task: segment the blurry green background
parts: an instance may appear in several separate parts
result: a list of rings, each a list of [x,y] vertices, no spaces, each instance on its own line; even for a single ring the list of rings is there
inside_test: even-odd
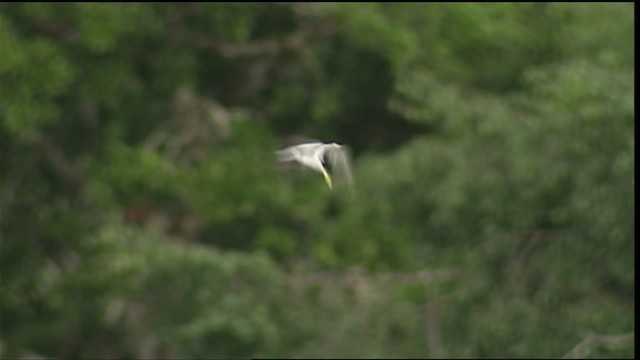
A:
[[[75,4],[1,3],[0,8],[0,199],[0,358],[51,358],[408,357],[419,358],[634,357],[634,5],[630,3],[359,3]],[[301,137],[344,143],[353,148],[356,187],[352,196],[330,191],[319,174],[300,168],[278,166],[273,152]]]

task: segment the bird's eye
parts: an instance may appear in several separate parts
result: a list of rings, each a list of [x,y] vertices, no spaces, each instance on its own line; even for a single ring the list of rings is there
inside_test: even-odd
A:
[[[330,164],[329,166],[325,160],[324,162],[324,158],[321,162],[323,167],[328,171],[331,172],[331,169],[332,171]]]

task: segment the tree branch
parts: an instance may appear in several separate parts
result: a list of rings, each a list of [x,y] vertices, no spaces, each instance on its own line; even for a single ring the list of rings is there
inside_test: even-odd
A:
[[[437,306],[438,308],[437,300],[431,300],[425,304],[426,337],[426,341],[428,345],[429,354],[429,358],[434,359],[438,359],[443,358],[444,352],[440,332],[440,328],[437,317],[439,312]]]
[[[385,273],[368,275],[357,272],[352,272],[344,274],[334,273],[314,273],[306,275],[289,275],[293,281],[301,281],[305,283],[336,283],[345,285],[352,284],[356,284],[364,282],[371,282],[385,284],[392,282],[395,283],[403,283],[420,282],[458,278],[464,273],[462,269],[455,268],[451,269],[430,271],[423,271],[412,273]]]
[[[33,144],[41,148],[41,153],[49,163],[51,167],[54,171],[69,188],[76,189],[81,189],[87,180],[86,176],[72,161],[68,159],[64,153],[50,137],[44,134],[38,133],[28,139]]]
[[[232,43],[219,41],[205,34],[194,34],[193,39],[193,45],[201,49],[208,50],[213,50],[229,58],[274,55],[287,50],[295,50],[303,48],[313,38],[320,36],[326,36],[331,34],[335,31],[335,27],[331,26],[326,26],[321,28],[317,28],[307,27],[297,32],[280,39],[270,39],[241,44],[242,43]]]
[[[614,349],[633,345],[634,341],[634,332],[619,335],[605,336],[597,335],[591,332],[588,332],[583,340],[579,343],[570,351],[561,358],[566,359],[577,359],[584,358],[597,347],[601,346],[610,349]]]
[[[82,206],[86,208],[90,208],[91,202],[86,193],[86,184],[89,179],[88,175],[71,160],[67,156],[59,146],[54,142],[50,136],[42,133],[36,133],[26,140],[40,149],[40,154],[47,162],[49,166],[67,189],[70,192],[77,195]]]

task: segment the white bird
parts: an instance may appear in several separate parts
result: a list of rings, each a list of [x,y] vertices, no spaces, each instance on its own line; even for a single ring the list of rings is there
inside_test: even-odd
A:
[[[352,185],[352,172],[350,162],[350,152],[346,146],[335,143],[311,142],[293,146],[281,150],[275,151],[280,162],[296,161],[305,166],[313,170],[323,174],[325,180],[330,189],[333,189],[332,179],[329,173],[324,158],[327,157],[331,166],[330,169],[334,174],[337,174],[345,179],[349,185]]]

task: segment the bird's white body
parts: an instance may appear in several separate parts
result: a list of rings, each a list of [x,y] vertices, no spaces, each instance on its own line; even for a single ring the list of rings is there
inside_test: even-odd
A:
[[[333,188],[331,177],[327,171],[324,160],[325,154],[329,154],[329,160],[333,166],[340,166],[348,177],[348,181],[351,182],[351,171],[349,166],[347,153],[343,146],[336,143],[329,143],[313,142],[292,146],[276,152],[280,161],[296,161],[309,168],[320,173],[324,176],[326,182],[329,187]]]

